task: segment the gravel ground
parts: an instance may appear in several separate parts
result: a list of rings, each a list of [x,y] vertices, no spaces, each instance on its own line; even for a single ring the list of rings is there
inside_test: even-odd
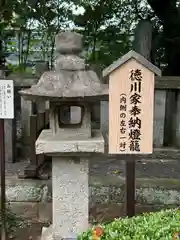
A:
[[[139,178],[169,178],[180,179],[180,164],[178,160],[169,160],[164,161],[157,159],[147,161],[139,160],[136,161],[136,177]],[[95,176],[103,176],[114,175],[122,177],[126,176],[125,175],[125,161],[109,158],[105,158],[104,160],[100,159],[93,159],[90,163],[90,175]],[[20,162],[14,163],[6,163],[6,176],[11,176],[18,173],[23,171],[24,167],[28,165],[28,160],[25,160],[21,159]]]
[[[164,162],[160,160],[153,160],[151,161],[137,161],[136,164],[136,177],[139,178],[173,178],[177,179],[180,178],[180,166],[179,161],[174,160],[172,161],[166,161]],[[109,159],[105,161],[98,161],[91,162],[90,167],[90,174],[93,175],[104,175],[102,176],[114,175],[124,177],[125,175],[125,161],[120,161],[116,159]]]
[[[152,157],[148,157],[150,160],[144,159],[136,161],[136,177],[141,178],[176,178],[176,179],[180,178],[180,165],[178,161],[180,157],[180,151],[176,150],[169,153],[169,158],[168,160],[165,152],[161,151],[161,155],[154,153]],[[125,161],[119,160],[118,157],[113,157],[115,158],[109,157],[110,158],[105,157],[100,159],[96,158],[90,161],[90,175],[101,175],[105,176],[110,175],[114,175],[124,177],[125,175]],[[23,171],[24,167],[28,164],[28,160],[20,159],[19,162],[13,164],[9,163],[6,163],[6,175],[12,175],[20,171]],[[17,136],[17,140],[19,141],[22,133],[21,128],[20,113],[17,113],[16,124]],[[166,161],[162,160],[166,158]],[[106,142],[106,136],[105,139]]]

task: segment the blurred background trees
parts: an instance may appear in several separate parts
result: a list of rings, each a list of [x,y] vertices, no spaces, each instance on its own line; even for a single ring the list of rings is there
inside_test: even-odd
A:
[[[180,20],[180,5],[178,0],[119,0],[115,1],[111,0],[14,0],[1,0],[0,15],[1,19],[0,26],[0,58],[2,63],[6,59],[6,66],[14,71],[32,71],[35,62],[40,61],[48,61],[52,69],[55,57],[54,46],[54,39],[57,32],[66,29],[76,30],[84,35],[85,45],[85,50],[83,53],[88,63],[97,64],[102,68],[108,65],[131,49],[136,47],[139,42],[134,43],[134,37],[138,33],[135,30],[139,22],[147,21],[151,24],[152,38],[150,49],[150,55],[151,61],[155,63],[163,69],[166,75],[179,75],[180,49]]]

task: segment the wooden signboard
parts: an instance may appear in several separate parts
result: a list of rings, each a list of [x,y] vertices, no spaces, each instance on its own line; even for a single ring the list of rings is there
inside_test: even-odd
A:
[[[161,75],[161,71],[142,56],[131,50],[129,53],[123,56],[123,57],[103,71],[103,75],[105,76],[109,75],[109,154],[148,154],[152,153],[153,147],[153,122],[154,100],[154,74]]]

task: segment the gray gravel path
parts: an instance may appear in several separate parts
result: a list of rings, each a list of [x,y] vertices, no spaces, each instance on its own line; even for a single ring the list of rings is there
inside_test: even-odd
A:
[[[136,162],[136,177],[139,178],[171,178],[180,179],[180,165],[179,161],[173,160],[175,161],[169,161],[163,162],[159,160],[153,160],[152,162],[148,161],[149,162],[146,161]],[[121,161],[114,159],[110,159],[106,161],[99,161],[91,162],[90,167],[90,174],[93,175],[104,175],[102,176],[114,175],[124,177],[125,175],[125,161]]]
[[[151,160],[137,160],[136,163],[136,177],[139,178],[169,178],[180,179],[180,162],[177,160],[168,160],[164,161],[159,159],[155,159]],[[116,159],[117,158],[109,158],[99,159],[97,158],[90,161],[90,175],[95,176],[106,176],[113,175],[121,177],[125,177],[125,161]],[[28,160],[21,160],[22,161],[12,164],[10,163],[6,163],[6,174],[7,176],[11,176],[23,170],[26,165],[28,165]]]

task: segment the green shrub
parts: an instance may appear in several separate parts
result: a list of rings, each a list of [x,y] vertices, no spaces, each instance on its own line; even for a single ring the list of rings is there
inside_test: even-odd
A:
[[[10,207],[8,206],[6,209],[6,229],[8,234],[12,234],[18,229],[22,227],[27,226],[28,223],[25,221],[23,219],[12,212]],[[0,212],[0,214],[0,229],[2,225],[1,214]]]
[[[110,223],[106,224],[98,225],[103,229],[103,233],[99,239],[104,240],[172,240],[174,235],[179,232],[180,237],[180,210],[176,209],[167,210],[153,213],[145,213],[145,214],[130,218],[123,218],[117,219]],[[86,240],[93,239],[92,237],[93,229],[95,229],[95,225],[93,228],[82,234],[78,238],[78,240]]]

